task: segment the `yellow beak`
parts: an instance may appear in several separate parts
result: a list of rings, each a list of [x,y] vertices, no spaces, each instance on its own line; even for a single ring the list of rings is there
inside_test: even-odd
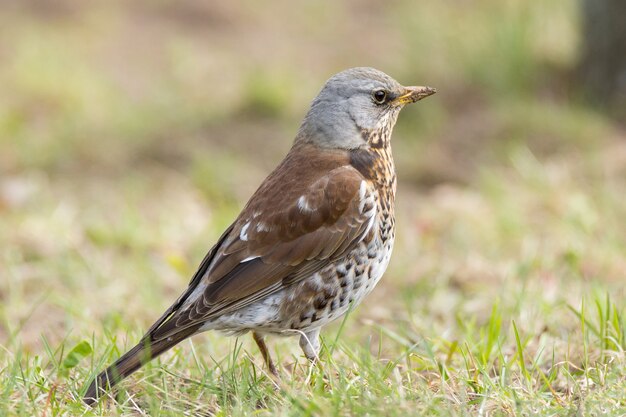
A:
[[[436,93],[436,89],[431,87],[419,86],[410,86],[405,88],[405,93],[393,100],[393,104],[399,105],[403,105],[416,102],[420,100]]]

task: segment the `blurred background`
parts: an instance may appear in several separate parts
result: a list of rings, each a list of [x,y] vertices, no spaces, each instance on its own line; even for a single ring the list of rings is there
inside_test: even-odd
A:
[[[310,102],[330,75],[352,66],[373,66],[404,83],[437,87],[438,94],[402,112],[392,141],[398,170],[398,241],[389,273],[372,296],[372,308],[357,313],[358,321],[387,325],[402,334],[464,334],[463,316],[484,323],[496,302],[528,332],[547,333],[557,342],[580,326],[564,308],[547,317],[546,310],[568,304],[577,306],[587,293],[609,294],[623,306],[626,239],[626,175],[624,3],[616,1],[537,0],[307,1],[136,1],[4,0],[0,7],[0,342],[11,349],[40,353],[44,344],[131,331],[130,343],[181,292],[200,260],[263,179],[287,151]],[[352,325],[355,337],[372,332]]]

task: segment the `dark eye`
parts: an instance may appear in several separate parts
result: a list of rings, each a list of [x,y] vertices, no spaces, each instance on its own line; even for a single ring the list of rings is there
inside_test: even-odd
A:
[[[387,98],[387,93],[386,91],[381,89],[382,90],[375,90],[373,93],[373,97],[374,101],[378,104],[384,104]]]

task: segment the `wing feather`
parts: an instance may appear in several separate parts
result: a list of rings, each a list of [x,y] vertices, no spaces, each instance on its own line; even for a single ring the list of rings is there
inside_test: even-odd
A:
[[[262,186],[252,198],[240,216],[212,251],[211,259],[204,261],[186,293],[178,304],[158,326],[153,326],[151,336],[153,340],[165,338],[193,326],[199,326],[207,320],[239,309],[301,280],[341,257],[369,232],[375,209],[364,204],[364,185],[372,193],[372,187],[355,168],[344,164],[328,171],[301,187],[292,187],[296,192],[286,193],[279,182],[272,182],[272,175],[268,178],[266,187]],[[200,293],[196,288],[204,288]]]

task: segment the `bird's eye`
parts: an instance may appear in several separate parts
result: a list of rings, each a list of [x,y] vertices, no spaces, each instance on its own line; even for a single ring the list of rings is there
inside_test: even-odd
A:
[[[372,93],[374,101],[378,104],[384,104],[387,98],[387,93],[386,91],[381,89],[382,90],[376,90]]]

